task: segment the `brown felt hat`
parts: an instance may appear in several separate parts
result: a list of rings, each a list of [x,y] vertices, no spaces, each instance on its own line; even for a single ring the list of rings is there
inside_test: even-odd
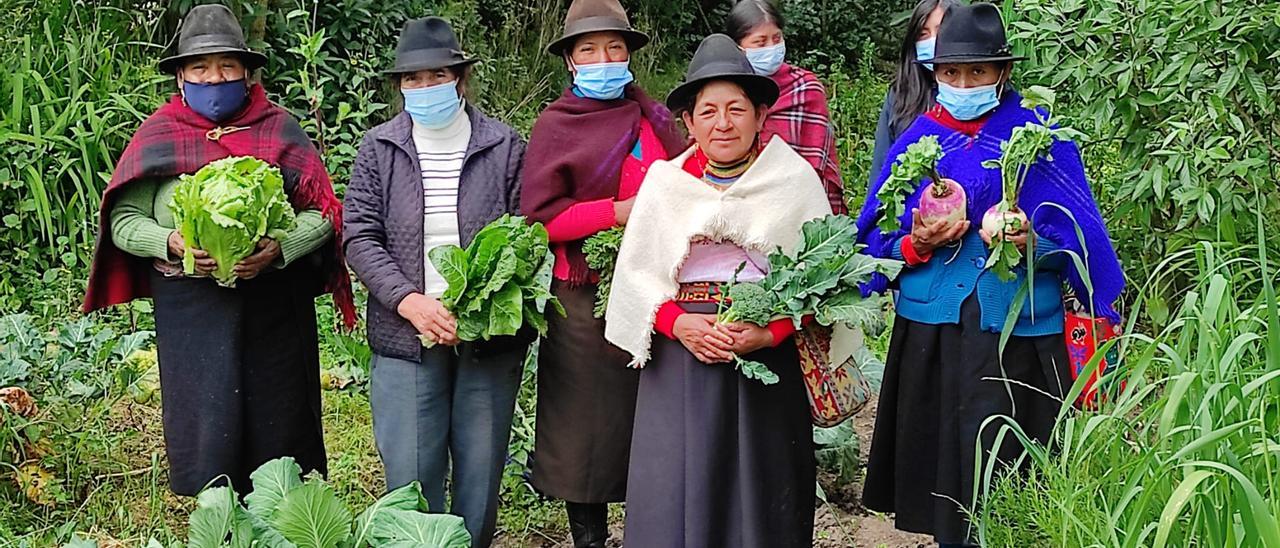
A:
[[[553,42],[547,48],[547,52],[561,57],[573,44],[578,37],[589,33],[605,31],[615,31],[621,33],[627,43],[629,50],[633,52],[645,46],[650,40],[648,35],[632,28],[628,17],[619,0],[574,0],[567,11],[562,37]]]

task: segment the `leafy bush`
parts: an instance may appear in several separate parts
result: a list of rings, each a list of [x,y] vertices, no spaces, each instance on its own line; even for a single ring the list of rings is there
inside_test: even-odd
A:
[[[285,457],[267,462],[250,475],[254,489],[240,502],[235,491],[229,487],[214,487],[202,491],[197,498],[197,507],[190,515],[190,548],[219,548],[226,546],[265,546],[312,548],[348,548],[410,546],[430,546],[444,548],[469,548],[471,539],[460,517],[444,514],[427,514],[427,504],[417,481],[386,494],[355,518],[328,485],[318,478],[301,480],[301,469],[292,458]]]

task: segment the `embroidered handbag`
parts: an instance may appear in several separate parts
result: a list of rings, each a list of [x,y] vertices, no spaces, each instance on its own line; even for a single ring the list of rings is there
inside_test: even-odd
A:
[[[1064,299],[1064,307],[1066,311],[1064,332],[1073,384],[1082,374],[1087,376],[1083,390],[1075,402],[1076,408],[1094,410],[1108,398],[1116,396],[1125,386],[1124,381],[1108,377],[1120,364],[1118,346],[1112,345],[1093,370],[1087,370],[1088,365],[1103,344],[1122,333],[1119,326],[1114,326],[1105,318],[1096,318],[1084,311],[1079,301],[1069,293]]]
[[[813,424],[820,427],[833,427],[856,415],[867,403],[872,393],[869,383],[852,356],[837,363],[831,359],[833,328],[810,323],[798,331],[795,336],[801,368],[810,405]],[[859,332],[856,336],[857,344],[861,345],[861,337]]]

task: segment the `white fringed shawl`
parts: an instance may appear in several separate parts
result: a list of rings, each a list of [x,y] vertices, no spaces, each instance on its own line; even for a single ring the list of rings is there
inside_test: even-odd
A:
[[[747,249],[768,253],[779,247],[790,254],[800,242],[802,223],[831,214],[831,208],[821,181],[811,164],[775,135],[749,169],[726,190],[717,190],[681,168],[693,152],[692,148],[673,160],[654,162],[645,177],[627,224],[616,265],[606,316],[606,339],[632,355],[631,367],[643,367],[649,358],[654,321],[658,309],[678,293],[677,275],[689,251],[690,241],[699,236],[733,243]]]

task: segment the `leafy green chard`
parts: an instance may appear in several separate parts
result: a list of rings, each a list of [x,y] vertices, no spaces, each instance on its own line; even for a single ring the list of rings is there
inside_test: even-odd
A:
[[[889,175],[877,193],[875,198],[880,202],[878,227],[885,232],[897,231],[900,227],[900,220],[905,213],[905,201],[916,189],[918,185],[926,176],[941,185],[943,180],[936,170],[937,164],[944,155],[937,136],[927,135],[908,146],[905,152],[899,155],[891,167]]]
[[[254,252],[259,240],[265,237],[280,240],[295,224],[295,214],[284,191],[283,179],[279,170],[263,161],[253,157],[230,157],[209,163],[194,174],[185,174],[180,177],[169,205],[174,217],[175,225],[183,237],[186,249],[183,259],[184,270],[188,276],[195,273],[194,249],[206,251],[218,264],[212,276],[222,286],[233,287],[237,278],[233,271],[234,265]]]
[[[1002,281],[1010,281],[1016,278],[1014,270],[1024,258],[1023,253],[1004,236],[1019,233],[1030,229],[1028,217],[1018,206],[1019,196],[1030,168],[1041,159],[1052,161],[1049,151],[1055,142],[1079,140],[1084,137],[1081,132],[1065,127],[1052,127],[1053,113],[1056,98],[1053,90],[1040,86],[1032,86],[1024,93],[1021,106],[1034,112],[1039,123],[1030,122],[1012,130],[1009,140],[1002,142],[1000,159],[984,161],[983,167],[1000,170],[1002,183],[1002,199],[984,214],[983,228],[992,238],[992,250],[985,267],[992,269]],[[1028,256],[1034,256],[1034,237],[1029,237],[1027,241]]]
[[[614,227],[606,230],[599,232],[585,240],[582,248],[588,267],[596,271],[599,275],[599,282],[597,288],[596,302],[593,312],[594,317],[601,318],[605,315],[615,267],[623,236],[623,227]]]
[[[727,306],[722,302],[718,319],[722,322],[747,322],[763,326],[776,318],[788,318],[799,328],[804,317],[812,315],[817,323],[826,326],[840,324],[856,328],[869,328],[883,320],[879,298],[863,298],[860,286],[870,281],[875,273],[893,279],[903,267],[900,261],[875,258],[859,252],[864,247],[856,243],[857,231],[854,219],[841,215],[831,215],[806,222],[802,227],[802,242],[792,257],[778,249],[768,256],[770,271],[760,282],[731,283],[727,291]],[[761,364],[740,359],[736,362],[745,375],[754,379],[771,373]]]
[[[563,316],[565,311],[550,290],[555,257],[548,245],[548,234],[541,223],[527,224],[523,217],[505,215],[481,230],[466,249],[451,245],[436,247],[428,252],[429,259],[449,285],[440,301],[457,319],[457,337],[464,341],[487,340],[493,337],[515,335],[527,324],[544,336],[548,328],[546,313],[549,306]]]
[[[266,462],[251,475],[253,491],[241,503],[232,487],[216,487],[203,490],[197,498],[197,506],[189,518],[189,547],[194,548],[221,548],[225,546],[315,547],[376,548],[402,546],[430,546],[444,548],[470,548],[471,539],[462,518],[446,514],[431,514],[417,481],[386,494],[356,517],[347,509],[330,486],[317,478],[303,480],[301,467],[291,458],[286,457]]]

